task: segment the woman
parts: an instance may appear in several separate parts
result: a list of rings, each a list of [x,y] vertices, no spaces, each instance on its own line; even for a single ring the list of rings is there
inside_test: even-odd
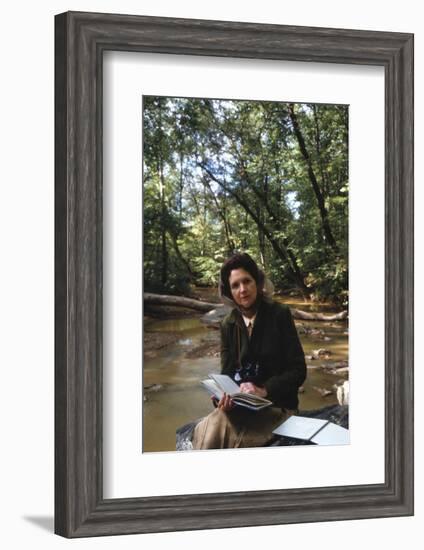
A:
[[[197,424],[193,437],[193,449],[252,447],[264,445],[271,437],[273,430],[298,408],[298,389],[305,379],[306,369],[304,355],[289,308],[272,301],[269,290],[270,284],[253,259],[246,253],[235,255],[225,262],[221,269],[220,293],[224,303],[230,303],[233,309],[224,319],[221,326],[221,372],[230,376],[240,387],[240,391],[265,397],[273,402],[273,407],[259,411],[251,411],[242,407],[233,405],[230,396],[224,394],[214,411]]]

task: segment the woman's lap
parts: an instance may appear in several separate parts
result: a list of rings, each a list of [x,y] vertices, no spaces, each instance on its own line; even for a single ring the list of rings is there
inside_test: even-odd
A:
[[[264,445],[272,436],[272,431],[281,423],[288,418],[289,414],[278,408],[271,407],[260,411],[252,411],[237,407],[227,413],[220,409],[216,409],[198,423],[194,431],[193,438],[193,449],[209,449],[259,447]]]

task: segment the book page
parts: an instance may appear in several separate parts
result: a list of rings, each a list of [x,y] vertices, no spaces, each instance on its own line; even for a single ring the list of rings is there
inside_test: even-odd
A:
[[[277,435],[296,438],[298,439],[309,440],[324,426],[329,422],[326,420],[299,416],[292,416],[289,418],[272,432]]]
[[[206,379],[201,382],[202,386],[203,385],[210,395],[215,397],[219,399],[223,396],[223,392],[215,382],[214,380],[210,379]]]
[[[350,439],[349,430],[330,422],[320,431],[316,435],[312,437],[311,441],[316,444],[321,445],[347,445],[350,443]]]
[[[236,393],[240,391],[239,387],[228,375],[214,374],[209,375],[218,385],[225,393],[230,394]]]

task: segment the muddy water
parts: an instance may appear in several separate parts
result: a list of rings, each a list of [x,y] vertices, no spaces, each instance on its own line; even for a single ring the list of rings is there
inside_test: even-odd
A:
[[[143,377],[144,394],[143,413],[143,452],[175,451],[175,433],[177,428],[209,413],[212,409],[210,399],[199,383],[212,372],[220,372],[219,354],[208,351],[200,358],[188,358],[186,354],[200,345],[216,342],[218,350],[219,330],[205,327],[196,317],[175,320],[146,321],[144,333],[171,333],[176,337],[174,342],[160,349],[144,354]],[[308,371],[303,392],[299,394],[300,402],[299,408],[304,410],[318,408],[338,402],[332,385],[342,382],[348,376],[328,374],[322,371],[321,366],[348,358],[347,322],[320,322],[302,321],[296,323],[307,359]],[[330,351],[330,357],[318,360],[308,359],[316,349],[324,349]],[[316,388],[332,390],[332,394],[323,398]],[[290,303],[295,308],[301,305]],[[303,303],[302,309],[307,310]]]
[[[143,406],[143,452],[175,450],[175,433],[177,428],[195,419],[205,415],[211,410],[211,403],[205,391],[200,385],[200,380],[206,378],[210,372],[219,372],[219,357],[186,358],[186,353],[205,341],[218,338],[218,331],[208,328],[201,324],[199,318],[172,320],[156,321],[144,324],[146,332],[169,331],[176,332],[179,336],[178,340],[174,343],[156,351],[153,357],[144,356],[143,375],[143,387],[148,388],[152,385],[159,385],[159,389],[154,387],[144,391],[145,399]]]

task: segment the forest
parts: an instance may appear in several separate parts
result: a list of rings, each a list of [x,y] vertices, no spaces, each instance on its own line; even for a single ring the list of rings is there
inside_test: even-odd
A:
[[[143,268],[145,292],[188,296],[194,287],[216,287],[222,262],[235,251],[248,252],[263,268],[279,292],[299,295],[306,301],[323,300],[346,307],[348,299],[348,105],[339,105],[143,96]]]

